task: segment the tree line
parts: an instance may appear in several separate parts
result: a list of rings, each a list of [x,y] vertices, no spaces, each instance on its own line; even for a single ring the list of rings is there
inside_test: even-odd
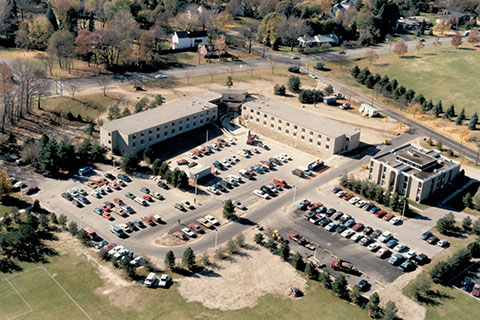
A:
[[[86,164],[91,164],[105,161],[105,157],[107,152],[107,148],[96,143],[93,143],[88,139],[83,140],[79,145],[75,146],[69,139],[65,138],[60,141],[43,134],[41,138],[37,140],[31,139],[26,142],[21,153],[22,161],[31,165],[36,169],[56,174],[63,172],[74,172]]]
[[[366,180],[357,179],[352,175],[348,175],[346,174],[340,178],[340,185],[360,195],[369,200],[375,201],[380,204],[390,208],[394,211],[400,213],[404,212],[405,216],[412,216],[416,213],[409,208],[407,199],[405,196],[401,196],[396,192],[392,194],[390,191],[385,191],[381,186],[377,185],[370,181]]]
[[[413,107],[419,106],[423,112],[427,112],[438,118],[441,116],[445,119],[452,120],[455,118],[455,125],[462,125],[466,119],[465,108],[461,109],[460,113],[456,114],[454,104],[451,104],[444,112],[442,101],[440,100],[435,104],[433,104],[432,100],[427,101],[423,94],[418,94],[412,89],[407,89],[402,85],[400,85],[396,79],[391,79],[386,75],[382,77],[378,72],[374,75],[370,72],[368,68],[361,69],[356,65],[351,70],[351,75],[355,78],[357,82],[376,92],[381,94],[385,97],[395,100],[404,106],[410,105]],[[478,120],[478,115],[476,111],[470,118],[468,125],[468,130],[475,130]]]

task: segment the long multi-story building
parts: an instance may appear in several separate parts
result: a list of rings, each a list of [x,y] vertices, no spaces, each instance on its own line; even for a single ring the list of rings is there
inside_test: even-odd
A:
[[[318,115],[318,114],[307,111],[270,99],[262,98],[244,103],[242,107],[242,120],[248,128],[261,130],[266,134],[271,133],[270,136],[282,142],[288,141],[308,148],[312,148],[317,151],[323,151],[332,154],[342,153],[353,150],[358,147],[360,138],[360,131],[350,126],[341,123]]]
[[[448,183],[453,180],[460,171],[460,163],[441,155],[440,151],[436,150],[428,150],[408,143],[390,151],[378,155],[372,158],[369,167],[369,180],[383,187],[389,191],[398,193],[405,196],[413,201],[420,202],[432,196],[437,190],[441,189]]]
[[[106,146],[115,154],[122,154],[130,152],[137,152],[141,151],[147,147],[189,131],[203,126],[217,119],[218,115],[218,104],[223,96],[219,93],[209,92],[202,95],[187,98],[165,104],[156,108],[141,112],[105,123],[100,129],[100,141],[102,145]]]

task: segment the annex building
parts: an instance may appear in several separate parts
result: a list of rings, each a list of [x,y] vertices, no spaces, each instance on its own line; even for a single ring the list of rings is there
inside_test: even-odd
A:
[[[369,180],[383,187],[392,192],[396,192],[407,197],[413,201],[420,202],[432,196],[437,190],[441,189],[447,184],[455,178],[460,171],[460,163],[441,155],[440,151],[436,150],[429,150],[407,143],[388,152],[377,155],[371,159],[369,171]]]
[[[203,126],[218,119],[218,104],[222,99],[222,94],[214,92],[208,92],[204,94],[187,98],[168,103],[152,109],[141,112],[105,123],[100,129],[100,143],[108,148],[115,154],[119,155],[130,152],[137,152],[141,151],[147,147],[189,131]]]
[[[353,150],[358,147],[360,138],[360,131],[352,127],[305,110],[300,109],[278,101],[265,98],[262,98],[244,103],[241,110],[241,116],[243,121],[247,127],[253,130],[260,129],[267,134],[271,132],[270,136],[274,139],[284,142],[286,139],[295,144],[295,146],[302,145],[332,154],[342,153]]]

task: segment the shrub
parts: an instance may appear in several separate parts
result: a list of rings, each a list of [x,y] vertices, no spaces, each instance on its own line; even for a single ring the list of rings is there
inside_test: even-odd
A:
[[[324,70],[325,66],[325,63],[323,62],[317,62],[315,66],[316,69],[321,71]],[[356,68],[352,69],[352,76],[353,74],[354,73],[357,71],[354,72],[354,69]],[[357,69],[359,68],[356,65]]]
[[[290,76],[288,82],[288,89],[293,92],[297,92],[300,90],[301,82],[299,77],[297,76]]]
[[[300,73],[300,67],[298,66],[289,66],[288,69],[289,72],[296,73]]]
[[[274,94],[277,95],[281,96],[285,96],[286,92],[286,89],[284,85],[275,84],[274,89]]]

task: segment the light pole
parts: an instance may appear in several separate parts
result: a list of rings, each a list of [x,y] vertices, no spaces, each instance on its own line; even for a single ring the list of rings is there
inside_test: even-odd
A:
[[[297,187],[295,186],[293,186],[294,192],[293,198],[293,202],[292,203],[294,204],[296,200],[296,193]]]

